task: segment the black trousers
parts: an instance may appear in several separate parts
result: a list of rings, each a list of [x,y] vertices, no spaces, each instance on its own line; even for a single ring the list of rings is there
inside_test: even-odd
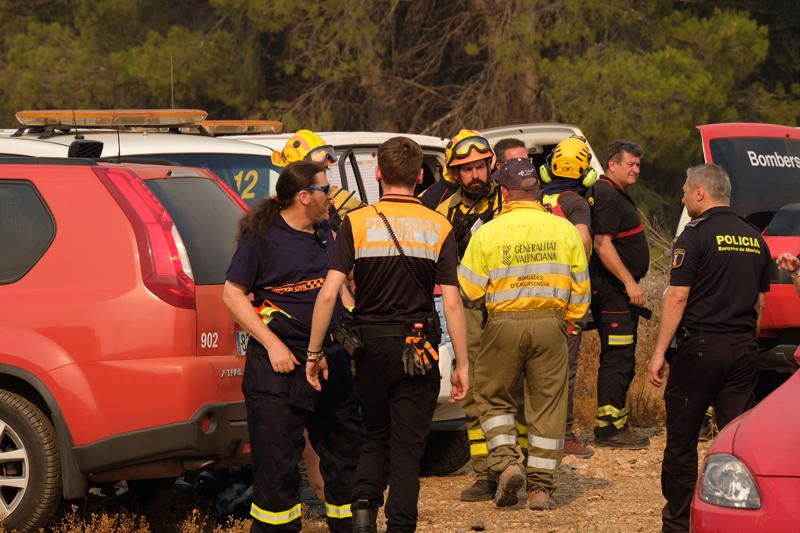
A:
[[[601,350],[599,360],[597,393],[598,399],[598,409],[595,427],[600,432],[623,428],[627,422],[628,412],[625,408],[627,392],[635,374],[636,361],[635,354],[639,316],[639,308],[631,304],[621,284],[602,278],[592,277],[592,295],[591,310],[601,342]]]
[[[757,376],[757,347],[754,332],[731,334],[714,334],[694,333],[679,339],[678,347],[671,358],[669,376],[665,392],[667,440],[662,467],[662,493],[667,502],[662,512],[663,532],[689,531],[690,506],[697,478],[698,462],[697,446],[700,428],[708,406],[714,404],[720,429],[753,405],[753,390]]]
[[[272,370],[266,350],[252,339],[248,348],[243,388],[245,397],[254,473],[251,532],[301,532],[300,477],[297,466],[305,444],[303,430],[307,429],[312,446],[320,457],[320,470],[325,483],[325,500],[328,526],[334,533],[349,533],[352,529],[350,500],[363,433],[357,406],[352,394],[352,377],[347,353],[339,347],[325,349],[330,368],[328,381],[323,381],[323,393],[315,392],[306,381],[304,365],[287,374],[278,374]]]
[[[362,408],[362,417],[367,431],[358,466],[353,501],[365,499],[375,508],[383,505],[383,494],[388,484],[390,490],[385,509],[389,533],[416,531],[420,463],[429,432],[439,390],[440,376],[437,365],[425,376],[406,376],[402,369],[401,354],[404,337],[384,337],[364,340],[364,346],[356,355],[356,392]]]

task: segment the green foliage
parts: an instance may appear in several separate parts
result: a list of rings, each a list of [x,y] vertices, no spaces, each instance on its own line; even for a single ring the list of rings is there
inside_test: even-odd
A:
[[[174,106],[206,108],[212,118],[272,118],[284,120],[288,128],[394,130],[449,136],[462,127],[480,128],[511,123],[566,121],[581,126],[599,154],[607,141],[622,137],[642,142],[645,152],[640,196],[646,210],[658,218],[673,218],[670,208],[686,167],[701,160],[696,124],[726,121],[757,121],[797,124],[800,89],[797,31],[800,27],[800,4],[791,0],[730,0],[728,10],[709,0],[678,2],[667,0],[452,0],[444,3],[409,0],[223,0],[162,2],[158,0],[0,0],[0,126],[13,126],[13,112],[23,108],[66,107],[159,107]]]

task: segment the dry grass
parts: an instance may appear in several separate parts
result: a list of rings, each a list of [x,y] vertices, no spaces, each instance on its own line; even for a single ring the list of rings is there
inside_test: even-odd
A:
[[[665,415],[663,399],[663,388],[657,389],[647,381],[647,371],[649,362],[657,337],[660,318],[662,296],[668,282],[668,254],[663,253],[665,246],[669,246],[669,241],[656,234],[650,241],[653,258],[649,274],[641,283],[647,294],[648,307],[653,311],[653,316],[649,321],[642,319],[639,324],[636,354],[636,374],[629,390],[628,403],[634,425],[646,427],[660,427],[664,425]],[[583,428],[589,429],[593,428],[597,405],[597,373],[599,362],[600,342],[596,331],[589,331],[583,335],[574,395],[574,413]]]

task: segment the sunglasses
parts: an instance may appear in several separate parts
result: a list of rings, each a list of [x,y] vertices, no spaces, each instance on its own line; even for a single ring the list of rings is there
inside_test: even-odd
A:
[[[607,160],[610,161],[618,154],[624,151],[629,153],[633,153],[640,152],[641,148],[639,144],[631,142],[625,142],[619,144],[613,151],[609,153]]]
[[[321,185],[309,186],[302,189],[302,190],[309,191],[320,191],[327,195],[329,192],[331,187],[330,183],[325,185]]]
[[[306,159],[311,160],[317,162],[321,162],[327,159],[331,163],[335,163],[337,160],[334,147],[330,145],[323,145],[312,150],[307,154]]]
[[[485,138],[477,136],[473,136],[460,140],[452,149],[450,158],[447,162],[448,167],[454,160],[465,158],[474,150],[480,153],[487,153],[491,151],[491,147]]]

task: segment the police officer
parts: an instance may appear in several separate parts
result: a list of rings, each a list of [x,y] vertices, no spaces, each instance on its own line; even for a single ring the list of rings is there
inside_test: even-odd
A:
[[[588,146],[582,137],[572,136],[559,142],[548,157],[546,164],[540,167],[540,175],[542,183],[541,201],[552,213],[565,218],[573,224],[579,232],[587,258],[591,256],[591,210],[587,198],[591,197],[591,189],[598,179],[598,174],[591,166],[591,154]],[[567,333],[569,360],[567,418],[565,433],[564,453],[583,458],[591,457],[595,451],[581,443],[574,430],[573,401],[574,388],[580,351],[582,329],[588,320],[584,317],[573,325],[569,326]]]
[[[453,226],[453,234],[457,244],[459,261],[461,260],[474,230],[490,220],[499,213],[502,206],[502,198],[494,181],[489,179],[495,154],[488,141],[476,131],[463,129],[448,143],[445,154],[446,174],[453,177],[458,186],[456,192],[440,204],[436,210],[448,218]],[[475,400],[475,388],[471,387],[461,405],[464,412],[470,448],[471,465],[476,475],[476,482],[461,493],[460,500],[472,502],[490,500],[494,497],[496,489],[496,478],[490,475],[486,462],[488,451],[480,425],[478,406]],[[467,331],[467,349],[470,369],[472,373],[480,347],[486,310],[483,303],[474,303],[468,300],[464,302]],[[469,379],[474,382],[472,374]]]
[[[485,299],[488,317],[474,373],[481,425],[489,449],[488,466],[491,473],[498,476],[495,504],[500,507],[518,504],[517,493],[527,479],[520,468],[515,423],[517,408],[514,392],[520,377],[524,376],[528,453],[526,469],[529,492],[528,507],[535,510],[551,509],[554,505],[550,495],[555,487],[554,473],[561,459],[567,406],[567,355],[566,326],[581,318],[587,312],[590,296],[586,255],[577,230],[569,221],[551,214],[537,201],[538,183],[535,169],[527,158],[509,160],[496,174],[505,202],[501,215],[480,227],[473,236],[459,268],[459,280],[463,293],[472,300]]]
[[[646,302],[646,296],[638,282],[649,269],[649,249],[641,220],[635,205],[626,190],[636,183],[639,175],[642,150],[638,144],[622,140],[610,143],[605,174],[594,186],[592,216],[594,253],[590,263],[592,294],[591,312],[601,340],[598,375],[598,410],[595,422],[595,446],[638,449],[649,445],[649,438],[631,433],[627,424],[630,411],[625,407],[627,392],[635,374],[637,331],[641,308]]]
[[[649,381],[659,388],[663,382],[665,361],[671,365],[665,393],[667,424],[667,442],[662,465],[662,493],[667,501],[662,513],[664,531],[689,531],[690,504],[697,476],[697,452],[698,434],[707,406],[713,403],[720,428],[752,406],[754,388],[758,371],[756,335],[765,292],[769,289],[770,253],[759,232],[730,209],[730,181],[723,168],[710,164],[688,169],[683,191],[683,201],[692,219],[674,245],[669,286],[664,298],[658,337],[649,368]],[[669,356],[668,347],[677,332],[677,348]]]
[[[456,367],[451,375],[453,401],[462,400],[468,385],[465,325],[456,271],[457,254],[450,224],[443,216],[423,206],[413,194],[415,185],[422,180],[422,152],[419,145],[407,138],[394,137],[381,144],[378,150],[377,179],[382,183],[384,195],[377,204],[352,211],[347,214],[339,231],[327,278],[315,305],[311,336],[308,347],[307,378],[314,387],[320,388],[320,372],[323,379],[332,379],[336,371],[319,352],[340,287],[353,268],[357,290],[354,314],[363,347],[355,352],[356,390],[368,435],[359,460],[356,485],[353,491],[354,513],[354,532],[375,532],[377,510],[382,504],[387,482],[390,489],[385,511],[389,532],[412,532],[416,530],[420,464],[440,388],[438,363],[434,354],[439,342],[433,320],[434,306],[432,293],[436,282],[441,288],[445,315],[455,354]]]
[[[327,342],[324,347],[330,366],[335,368],[334,376],[319,393],[307,384],[303,366],[308,342],[313,304],[328,267],[328,244],[333,240],[328,224],[329,188],[324,167],[312,162],[302,161],[289,164],[277,180],[276,195],[253,207],[240,224],[237,248],[228,271],[223,293],[224,301],[236,319],[250,334],[243,382],[254,473],[251,531],[301,531],[300,478],[296,467],[304,446],[304,427],[321,458],[328,524],[333,532],[351,532],[350,498],[362,434],[356,406],[351,398],[352,382],[348,355],[340,347]],[[253,294],[252,305],[247,294]]]

